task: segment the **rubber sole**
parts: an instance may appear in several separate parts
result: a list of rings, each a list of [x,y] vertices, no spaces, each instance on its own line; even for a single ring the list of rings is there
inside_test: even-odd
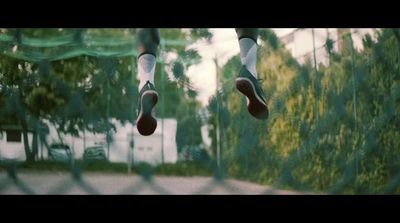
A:
[[[137,128],[140,134],[144,136],[148,136],[154,133],[155,130],[157,126],[157,120],[153,117],[152,112],[155,105],[157,104],[158,100],[158,96],[157,92],[153,91],[147,91],[142,95],[141,100],[141,111],[139,111],[139,115],[136,122]]]
[[[251,81],[247,78],[237,78],[236,81],[236,88],[243,94],[247,97],[247,109],[251,115],[258,119],[264,120],[268,118],[269,113],[267,105],[264,103],[262,99],[257,96],[255,87]]]

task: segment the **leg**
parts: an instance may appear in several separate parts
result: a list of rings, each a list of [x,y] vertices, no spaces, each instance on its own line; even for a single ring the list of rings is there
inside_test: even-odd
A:
[[[153,116],[153,109],[156,104],[158,100],[158,94],[154,86],[154,75],[155,71],[156,61],[157,52],[160,40],[159,31],[158,29],[137,29],[137,40],[138,62],[137,66],[138,70],[138,75],[140,80],[139,87],[139,93],[138,116],[136,123],[139,133],[146,136],[153,134],[157,126],[157,120]]]
[[[153,29],[147,28],[145,29],[137,29],[137,41],[138,63],[138,73],[140,81],[139,88],[139,92],[148,80],[154,85],[154,73],[155,69],[157,52],[160,41],[159,29]]]
[[[242,65],[246,66],[247,69],[257,78],[256,66],[257,58],[257,47],[258,29],[256,28],[236,28],[236,32],[238,37],[240,49],[240,54]]]
[[[242,65],[242,69],[240,70],[238,78],[236,80],[236,85],[237,89],[247,97],[247,108],[250,114],[259,119],[268,119],[268,111],[267,104],[264,93],[257,79],[256,63],[257,61],[257,48],[258,28],[237,28],[236,31],[238,38],[240,49],[240,56]]]
[[[236,28],[235,30],[237,34],[239,40],[243,38],[250,38],[256,42],[258,42],[257,41],[259,30],[258,28]]]

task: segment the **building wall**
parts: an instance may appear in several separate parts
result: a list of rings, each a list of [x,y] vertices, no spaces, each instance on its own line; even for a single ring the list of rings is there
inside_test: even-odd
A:
[[[22,161],[26,160],[25,152],[24,148],[22,132],[21,133],[21,142],[7,142],[7,134],[4,130],[0,136],[0,160],[3,159],[10,159],[15,160]],[[32,134],[28,132],[28,140],[31,147],[32,139]],[[39,147],[39,154],[40,152],[40,145]]]
[[[150,164],[155,165],[162,163],[162,158],[164,159],[164,163],[175,163],[178,159],[178,155],[176,141],[177,121],[174,119],[164,119],[164,124],[161,119],[157,119],[157,128],[153,135],[144,137],[139,134],[136,128],[133,131],[134,139],[134,143],[133,160],[135,163],[142,162],[146,162]],[[162,137],[162,123],[164,126],[164,137]],[[162,148],[162,139],[164,145]],[[129,134],[132,135],[132,132]]]
[[[114,122],[117,132],[113,134],[113,141],[110,145],[110,151],[109,158],[111,162],[129,162],[129,155],[133,155],[133,160],[135,163],[142,162],[148,162],[149,164],[156,165],[161,163],[162,139],[164,144],[163,150],[164,152],[164,162],[169,163],[175,163],[178,158],[176,140],[177,121],[174,119],[157,119],[158,124],[154,134],[150,136],[143,136],[139,134],[135,126],[128,123],[124,125],[118,122]],[[69,145],[75,159],[82,159],[84,148],[97,145],[104,145],[107,153],[107,147],[105,134],[95,134],[88,132],[84,133],[80,131],[80,137],[75,137],[68,135],[63,135],[63,142]],[[7,142],[5,131],[0,137],[0,159],[16,159],[22,161],[26,159],[24,149],[23,141],[19,142]],[[49,134],[47,138],[49,145],[53,143],[59,143],[56,127],[49,125]],[[132,133],[134,137],[134,144],[133,153],[131,153],[130,142],[132,138]],[[47,151],[44,147],[43,152],[43,158],[47,160]],[[32,142],[32,134],[28,134],[29,141]],[[162,137],[162,123],[164,126],[164,137]],[[40,141],[39,143],[39,158],[40,156]]]
[[[373,38],[374,29],[349,29],[327,28],[315,28],[314,31],[315,49],[317,65],[321,63],[328,66],[329,60],[329,56],[325,49],[325,45],[328,35],[334,42],[333,50],[337,53],[342,46],[343,48],[343,43],[339,37],[347,32],[351,31],[353,43],[356,50],[363,50],[362,40],[365,35],[370,34]],[[295,29],[288,33],[287,32],[280,36],[278,36],[282,41],[285,45],[285,46],[298,61],[299,63],[303,64],[307,59],[311,60],[312,64],[314,63],[313,58],[313,52],[314,48],[312,28],[307,29]]]

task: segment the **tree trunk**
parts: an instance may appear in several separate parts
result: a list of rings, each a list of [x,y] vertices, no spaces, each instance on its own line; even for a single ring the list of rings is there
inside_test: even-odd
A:
[[[23,96],[21,91],[19,89],[16,96],[14,93],[15,97],[15,101],[17,109],[18,117],[19,117],[22,128],[23,138],[24,148],[27,162],[34,161],[32,160],[31,159],[31,153],[29,145],[28,132],[27,116],[26,115],[25,109],[22,102],[23,100]],[[21,88],[21,86],[18,87]]]
[[[39,135],[40,141],[45,147],[48,152],[49,149],[49,145],[47,141],[46,136],[44,134],[40,133]]]
[[[56,130],[58,138],[59,138],[59,142],[63,144],[63,139],[62,139],[60,131],[59,132],[58,127]]]
[[[34,117],[34,131],[32,137],[32,151],[31,156],[32,154],[32,159],[33,161],[37,159],[38,155],[38,126],[39,122],[37,118],[38,117]]]
[[[26,160],[28,162],[33,162],[34,160],[32,155],[32,151],[31,153],[30,149],[28,135],[28,127],[26,122],[26,118],[25,120],[21,120],[22,129],[23,137],[24,146],[25,150]]]

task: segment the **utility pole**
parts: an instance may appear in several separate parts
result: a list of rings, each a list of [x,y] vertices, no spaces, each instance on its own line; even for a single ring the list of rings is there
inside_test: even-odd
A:
[[[352,77],[353,97],[353,105],[354,125],[354,131],[357,132],[357,108],[356,103],[357,105],[356,94],[356,87],[357,89],[355,78],[356,74],[355,63],[355,57],[354,46],[352,38],[351,31],[348,36],[351,50],[351,58],[352,64],[351,62],[352,72]],[[356,138],[354,138],[355,156],[355,166],[356,176],[358,176],[359,168],[359,154]]]
[[[110,161],[109,159],[110,147],[110,131],[108,121],[109,121],[110,105],[110,87],[109,78],[107,81],[107,108],[106,112],[107,120],[107,132],[106,136],[107,146],[107,160]]]
[[[160,57],[161,61],[161,82],[162,86],[161,101],[162,110],[161,125],[161,164],[164,164],[164,127],[165,109],[165,81],[164,66],[164,62],[162,59],[162,57]],[[164,50],[164,41],[161,41],[161,50],[160,55],[162,56],[161,54]]]
[[[134,133],[132,130],[132,133],[130,135],[130,139],[128,151],[128,174],[131,174],[132,165],[133,159],[132,160],[134,145]]]
[[[315,108],[316,124],[317,130],[319,126],[319,99],[320,97],[319,92],[317,95],[318,88],[317,90],[318,85],[317,87],[318,82],[316,80],[320,77],[316,76],[318,75],[317,67],[316,52],[315,40],[315,36],[314,29],[312,29],[313,50],[314,71],[314,73],[315,71],[313,85],[314,89],[314,93],[315,91],[317,97],[314,99],[316,99]]]
[[[220,119],[219,115],[220,111],[219,104],[219,69],[217,57],[215,57],[214,60],[215,65],[216,69],[216,110],[216,136],[217,154],[217,165],[219,169],[221,165],[221,157],[220,138],[220,132],[219,119]]]

